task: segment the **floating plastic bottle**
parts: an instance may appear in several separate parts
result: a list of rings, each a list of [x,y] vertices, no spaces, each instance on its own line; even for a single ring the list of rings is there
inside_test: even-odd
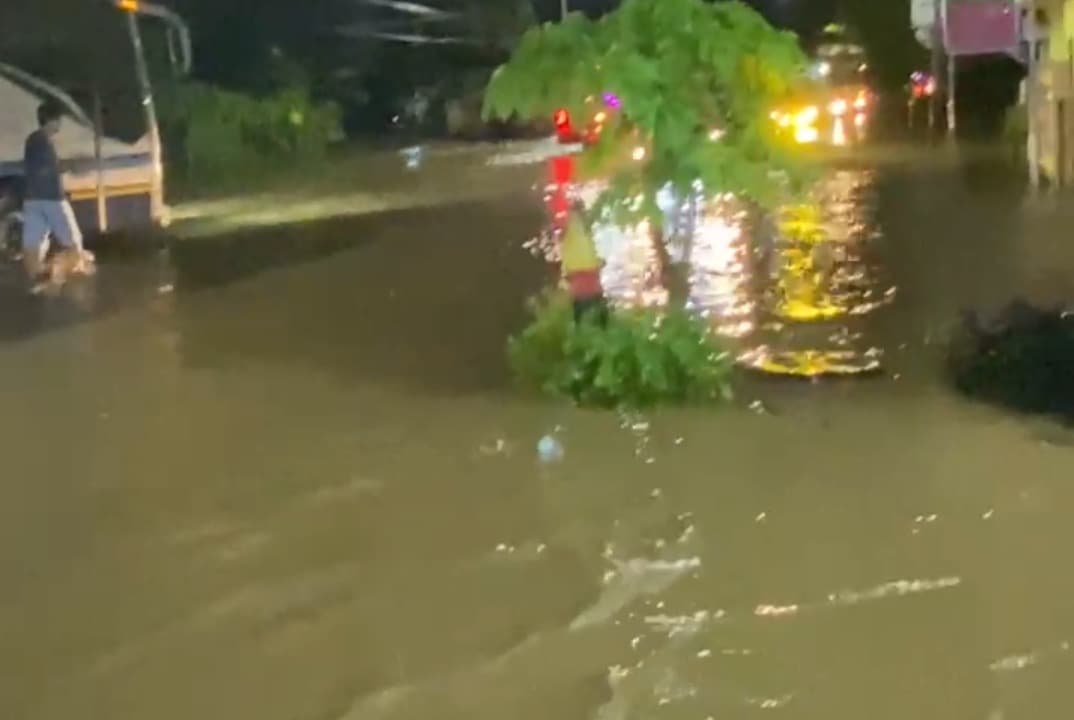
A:
[[[539,441],[537,445],[537,454],[540,461],[546,463],[553,463],[562,461],[565,453],[562,443],[555,437],[551,435],[545,435]]]

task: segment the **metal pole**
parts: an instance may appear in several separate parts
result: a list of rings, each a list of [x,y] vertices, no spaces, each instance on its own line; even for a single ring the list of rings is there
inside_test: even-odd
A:
[[[1027,118],[1027,160],[1030,186],[1039,187],[1041,176],[1040,159],[1042,154],[1040,125],[1039,120],[1043,105],[1040,100],[1045,96],[1040,92],[1039,81],[1039,69],[1038,46],[1036,38],[1036,30],[1034,25],[1028,44],[1028,67],[1025,82],[1026,91],[1025,96]]]
[[[943,15],[941,8],[941,0],[935,0],[934,13],[933,34],[931,52],[931,79],[933,83],[933,93],[929,96],[928,107],[928,124],[930,137],[935,135],[940,97],[938,91],[943,65],[942,49],[944,44],[942,27]]]
[[[569,0],[561,0],[561,20],[565,20],[569,12]]]
[[[164,204],[162,146],[149,72],[137,18],[134,12],[127,12],[128,28],[135,56],[135,63],[149,135],[152,168],[151,215],[155,222],[163,218]]]
[[[949,53],[948,58],[948,72],[947,111],[947,128],[949,139],[954,139],[957,128],[957,105],[956,101],[957,85],[957,74],[956,59],[954,55]]]
[[[98,233],[107,233],[109,229],[107,198],[105,187],[105,170],[103,156],[103,116],[102,103],[99,88],[94,88],[94,148],[97,178],[96,187]]]

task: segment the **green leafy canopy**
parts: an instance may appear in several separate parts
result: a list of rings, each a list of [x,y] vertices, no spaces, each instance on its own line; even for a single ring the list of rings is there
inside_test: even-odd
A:
[[[808,174],[793,148],[777,133],[769,115],[774,108],[790,98],[804,73],[805,57],[794,35],[773,28],[762,16],[737,0],[709,3],[702,0],[625,0],[619,9],[596,21],[573,13],[561,23],[542,25],[527,32],[509,62],[495,72],[485,95],[485,115],[489,118],[520,118],[530,120],[548,118],[557,108],[568,108],[574,117],[588,117],[594,99],[610,91],[621,99],[623,107],[588,154],[593,158],[622,158],[639,141],[649,147],[645,162],[617,164],[611,173],[611,193],[624,201],[639,198],[650,208],[657,189],[669,182],[682,189],[699,180],[712,192],[733,192],[770,207],[778,203],[786,190],[799,184]]]

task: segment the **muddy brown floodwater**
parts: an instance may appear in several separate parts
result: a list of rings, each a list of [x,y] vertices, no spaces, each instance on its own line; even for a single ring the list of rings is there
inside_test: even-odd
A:
[[[961,306],[998,306],[1018,293],[1049,301],[1074,298],[1073,206],[1061,198],[1030,200],[983,168],[908,150],[841,170],[848,191],[828,212],[860,224],[869,249],[828,279],[875,272],[871,287],[898,287],[893,301],[832,330],[883,350],[884,374],[873,379],[805,384],[743,375],[735,409],[660,411],[646,417],[582,412],[512,392],[503,364],[503,337],[523,323],[522,301],[549,273],[521,247],[542,222],[538,196],[521,188],[473,201],[190,239],[151,259],[105,263],[96,281],[49,300],[25,302],[6,285],[0,315],[0,717],[12,720],[584,720],[747,718],[972,720],[1066,719],[1074,714],[1074,578],[1068,557],[1074,542],[1074,446],[1066,429],[967,403],[950,392],[940,378],[938,342]],[[712,252],[696,292],[760,325],[777,321],[779,297],[727,302],[740,291]],[[536,440],[559,426],[566,449],[561,464],[539,465]]]

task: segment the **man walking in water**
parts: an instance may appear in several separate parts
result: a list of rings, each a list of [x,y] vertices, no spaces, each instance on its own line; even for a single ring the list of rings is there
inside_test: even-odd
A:
[[[47,101],[38,108],[37,117],[39,128],[27,137],[24,155],[25,198],[23,210],[23,252],[25,266],[35,292],[42,290],[47,282],[62,284],[68,272],[89,273],[91,257],[82,248],[83,239],[71,206],[65,195],[60,164],[53,140],[59,131],[62,120],[62,109],[53,103]],[[50,235],[64,248],[51,265],[46,262]]]

